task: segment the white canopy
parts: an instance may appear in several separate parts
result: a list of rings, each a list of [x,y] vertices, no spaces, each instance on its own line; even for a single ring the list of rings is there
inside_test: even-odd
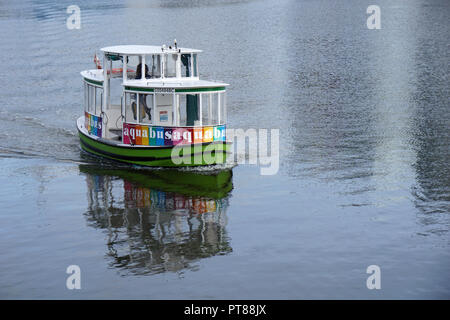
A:
[[[134,45],[121,45],[115,46],[105,47],[101,49],[102,52],[115,54],[128,55],[160,54],[164,52],[171,53],[169,52],[177,53],[175,52],[186,53],[198,53],[203,51],[201,50],[185,48],[179,48],[175,49],[172,45],[172,49],[170,49],[167,46],[163,52],[162,46],[135,45]]]

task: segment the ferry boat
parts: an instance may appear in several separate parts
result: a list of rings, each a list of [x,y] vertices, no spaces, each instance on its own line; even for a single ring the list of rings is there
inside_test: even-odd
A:
[[[176,42],[172,46],[121,45],[102,48],[103,58],[103,67],[96,55],[94,59],[97,68],[80,72],[84,85],[84,115],[77,119],[77,127],[82,149],[92,154],[114,160],[142,166],[172,167],[210,165],[225,163],[230,144],[226,138],[226,83],[202,80],[199,78],[198,55],[201,50],[178,47]]]

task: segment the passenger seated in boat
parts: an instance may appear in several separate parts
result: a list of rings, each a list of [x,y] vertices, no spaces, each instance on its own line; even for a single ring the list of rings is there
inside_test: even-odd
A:
[[[142,65],[143,64],[139,63],[136,68],[135,80],[136,79],[141,79],[142,77]],[[147,64],[145,64],[145,78],[147,79],[151,78],[150,74],[149,73],[149,68]]]
[[[146,114],[147,114],[150,121],[151,121],[151,109],[147,106],[147,102],[146,100],[147,96],[143,94],[139,94],[139,99],[141,110],[141,119],[144,119]],[[136,68],[136,72],[135,79],[141,79],[142,77],[142,65],[140,62]],[[133,102],[132,105],[133,115],[133,117],[136,121],[137,117],[136,102]],[[145,77],[146,79],[150,78],[148,65],[146,63],[145,65]],[[136,98],[136,96],[133,97]]]
[[[143,118],[144,120],[147,114],[149,119],[151,122],[151,109],[147,106],[147,102],[146,101],[147,95],[143,94],[139,94],[140,110],[140,122]],[[136,100],[136,95],[133,96],[134,100],[132,103],[132,107],[133,117],[135,121],[137,119]]]

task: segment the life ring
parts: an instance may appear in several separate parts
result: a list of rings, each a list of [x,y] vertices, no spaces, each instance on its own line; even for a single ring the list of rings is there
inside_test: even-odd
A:
[[[112,71],[112,74],[122,74],[123,70],[123,68],[113,68]],[[132,69],[127,69],[127,73],[133,73],[136,71]],[[110,74],[111,72],[109,69],[107,72],[107,74]],[[98,69],[102,69],[101,66],[99,67],[96,68]]]
[[[95,54],[94,58],[94,62],[97,68],[98,69],[102,69],[102,67],[99,60],[97,56]],[[121,74],[123,72],[123,68],[113,68],[112,70],[112,74]],[[127,73],[133,73],[136,72],[132,69],[127,69]],[[108,69],[107,73],[110,74],[110,72]]]
[[[113,68],[112,70],[112,74],[121,74],[123,72],[123,68]],[[127,73],[133,73],[136,72],[132,69],[127,69]],[[110,72],[108,69],[107,73],[109,74]]]

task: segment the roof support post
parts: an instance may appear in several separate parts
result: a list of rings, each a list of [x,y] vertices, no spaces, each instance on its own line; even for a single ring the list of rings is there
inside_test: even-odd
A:
[[[190,77],[193,77],[194,75],[194,66],[193,59],[193,55],[191,52],[190,57]]]
[[[123,58],[123,67],[122,71],[123,75],[123,82],[124,84],[127,80],[127,62],[128,56],[124,55]]]
[[[140,124],[140,94],[138,93],[136,93],[136,122],[138,124]]]
[[[145,66],[146,64],[145,55],[142,55],[141,73],[141,79],[146,79]]]
[[[153,113],[152,124],[154,124],[156,120],[156,93],[153,93],[153,104],[152,111]]]
[[[175,90],[174,89],[173,94],[173,112],[172,123],[176,125],[179,125],[177,119],[178,121],[177,108],[177,102]]]
[[[202,99],[203,101],[202,96],[203,96],[200,92],[198,96],[199,102],[199,125],[202,126]]]
[[[224,118],[223,120],[225,124],[227,121],[227,98],[226,91],[224,91],[223,94],[223,113]]]
[[[181,54],[179,53],[177,54],[176,69],[176,76],[177,78],[181,78],[182,77],[181,72]]]
[[[107,100],[109,90],[108,83],[107,64],[108,62],[106,57],[106,53],[104,53],[103,60],[103,90],[104,88],[102,106],[101,111],[103,112],[106,110]]]
[[[222,123],[221,122],[221,94],[219,91],[218,96],[218,124]]]
[[[207,94],[209,95],[209,102],[208,119],[208,123],[211,124],[212,124],[212,120],[213,114],[212,115],[213,99],[213,94],[211,93]]]

